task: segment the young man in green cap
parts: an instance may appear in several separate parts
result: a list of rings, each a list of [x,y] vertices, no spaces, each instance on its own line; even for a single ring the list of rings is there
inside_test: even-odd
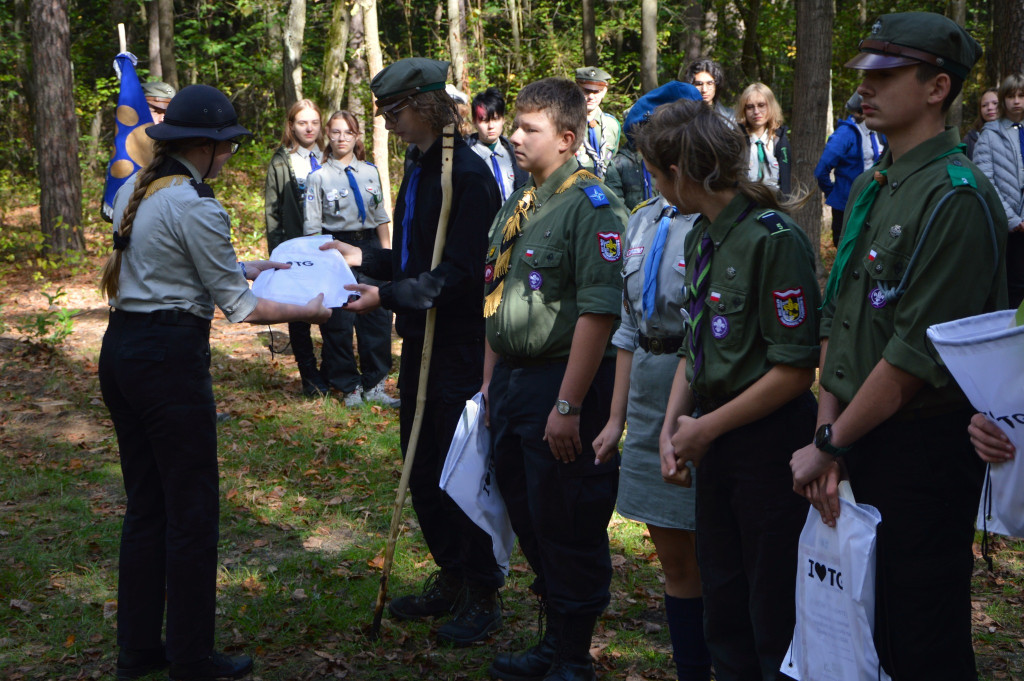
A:
[[[166,110],[171,100],[176,94],[175,88],[165,82],[153,81],[141,85],[155,125],[163,122]]]
[[[455,103],[445,91],[449,62],[410,57],[384,68],[371,82],[378,114],[385,116],[387,129],[411,147],[394,214],[393,249],[364,250],[336,240],[329,245],[345,254],[347,262],[372,278],[387,282],[379,287],[361,284],[348,287],[362,294],[345,309],[359,313],[382,307],[396,312],[395,328],[403,340],[399,377],[401,449],[406,453],[414,418],[427,308],[437,309],[425,411],[410,480],[410,493],[424,538],[438,568],[419,594],[394,598],[388,607],[394,617],[405,620],[454,614],[438,631],[438,640],[460,646],[484,639],[501,627],[502,619],[496,593],[505,580],[494,559],[490,536],[474,524],[439,487],[440,474],[455,430],[466,401],[475,394],[482,381],[484,354],[483,289],[481,285],[488,228],[501,202],[489,167],[455,134],[452,173],[452,200],[442,264],[431,271],[432,253],[441,211],[442,191],[441,133],[446,124],[461,122]]]
[[[1006,223],[1000,202],[992,186],[964,154],[956,128],[944,128],[945,114],[982,50],[974,39],[949,19],[928,12],[881,16],[848,66],[863,70],[859,92],[868,128],[886,134],[890,147],[877,166],[854,181],[847,208],[842,242],[826,289],[821,328],[822,344],[818,428],[813,443],[797,451],[791,460],[795,490],[807,496],[830,526],[840,511],[835,487],[844,467],[858,501],[879,508],[875,644],[884,670],[897,679],[977,679],[971,640],[970,586],[973,563],[972,544],[984,465],[974,454],[966,429],[973,411],[925,336],[929,325],[1004,308],[1007,300],[1004,258],[1006,232],[992,226]]]
[[[599,464],[591,444],[608,419],[613,386],[615,349],[609,341],[621,306],[621,234],[628,218],[624,207],[574,156],[586,129],[585,101],[581,92],[570,80],[550,78],[526,85],[516,97],[516,128],[510,139],[520,166],[531,173],[531,179],[508,199],[495,219],[483,274],[486,286],[487,356],[483,389],[488,405],[497,480],[522,549],[537,575],[531,589],[547,602],[548,630],[542,642],[519,655],[499,654],[489,669],[493,677],[507,680],[587,681],[595,678],[589,650],[595,622],[608,603],[611,572],[607,525],[614,507],[618,480],[618,454]]]
[[[597,67],[582,67],[576,70],[576,83],[585,96],[587,112],[587,127],[575,156],[582,166],[592,172],[619,198],[624,201],[623,183],[618,169],[612,161],[618,151],[621,125],[615,117],[602,111],[600,105],[606,95],[611,77],[609,73]]]

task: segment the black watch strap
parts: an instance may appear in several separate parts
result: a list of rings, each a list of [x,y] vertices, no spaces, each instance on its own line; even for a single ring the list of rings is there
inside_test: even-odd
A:
[[[822,424],[817,430],[814,437],[814,443],[817,448],[829,454],[834,457],[840,457],[850,451],[851,447],[840,447],[836,446],[831,442],[832,434],[832,424]]]

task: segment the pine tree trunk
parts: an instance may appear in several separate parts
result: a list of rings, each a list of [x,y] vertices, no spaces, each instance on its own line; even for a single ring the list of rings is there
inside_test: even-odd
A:
[[[829,108],[834,10],[832,0],[801,0],[796,5],[796,50],[800,57],[797,61],[794,76],[794,95],[792,145],[793,186],[797,190],[812,191],[810,199],[792,215],[809,237],[815,252],[816,269],[821,270],[820,253],[822,210],[822,196],[816,189],[813,170],[824,149]]]
[[[585,66],[599,66],[597,49],[595,15],[594,12],[594,0],[581,0],[583,57]]]
[[[987,52],[989,82],[996,87],[1008,75],[1024,72],[1024,52],[1020,49],[1024,41],[1024,0],[993,0],[992,5],[993,29],[992,49]]]
[[[148,33],[148,46],[150,79],[158,81],[163,81],[163,72],[160,48],[159,9],[157,0],[146,0],[144,7],[146,14]]]
[[[363,19],[365,34],[366,53],[370,80],[383,69],[383,62],[378,29],[377,4],[376,0],[360,0],[364,10]],[[382,116],[374,116],[373,145],[372,149],[374,162],[380,174],[383,191],[384,209],[390,215],[392,211],[391,189],[387,141],[388,135]]]
[[[296,101],[303,98],[302,89],[302,65],[301,61],[302,49],[306,19],[306,0],[290,0],[286,23],[284,28],[283,59],[282,63],[285,101],[286,108]]]
[[[522,27],[522,15],[519,0],[506,0],[506,5],[509,15],[513,45],[513,62],[516,74],[521,74],[525,71],[522,56],[522,39],[521,35]]]
[[[160,37],[160,59],[162,66],[162,79],[176,89],[180,89],[174,49],[174,7],[173,0],[156,0],[158,7],[158,17]]]
[[[340,110],[348,73],[348,64],[345,58],[349,35],[350,25],[350,6],[348,0],[333,0],[332,15],[325,52],[323,70],[324,74],[321,93],[321,100],[326,103],[330,112]],[[325,115],[331,115],[325,111]]]
[[[81,174],[78,158],[79,133],[73,94],[74,90],[70,52],[70,31],[67,0],[30,0],[31,45],[35,94],[34,118],[36,135],[35,141],[40,185],[40,216],[41,230],[46,237],[48,249],[53,253],[62,253],[69,249],[84,250],[84,239],[81,228]]]
[[[947,124],[959,128],[963,121],[963,91],[961,90],[950,107],[947,116]],[[966,20],[966,0],[951,0],[948,6],[948,17],[960,26],[964,28]]]
[[[641,0],[641,79],[643,92],[648,92],[658,86],[658,71],[657,67],[658,47],[657,25],[658,7],[658,0]]]
[[[682,68],[701,57],[702,53],[702,37],[701,32],[704,16],[701,0],[689,0],[685,6],[684,13],[684,19],[685,31],[681,34],[680,48],[685,56]]]
[[[455,86],[461,90],[466,90],[468,82],[466,71],[466,49],[463,40],[464,31],[462,30],[463,20],[460,0],[447,0],[448,28],[448,44],[451,56],[452,72]]]
[[[760,0],[746,0],[742,3],[736,3],[744,24],[744,30],[742,46],[741,65],[742,71],[748,83],[762,80],[761,66],[762,60],[758,34],[758,26],[760,10]]]
[[[347,87],[348,94],[347,109],[351,112],[360,120],[366,120],[365,94],[368,87],[367,67],[365,55],[364,32],[365,0],[358,0],[353,5],[350,12],[349,57],[349,75]]]

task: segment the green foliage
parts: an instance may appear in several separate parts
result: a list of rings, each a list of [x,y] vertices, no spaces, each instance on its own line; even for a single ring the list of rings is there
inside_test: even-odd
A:
[[[40,291],[47,300],[48,307],[45,311],[31,315],[20,321],[16,322],[16,327],[22,334],[28,342],[50,348],[54,348],[62,344],[71,333],[73,328],[73,316],[77,311],[58,306],[59,301],[67,294],[62,286],[52,294]]]

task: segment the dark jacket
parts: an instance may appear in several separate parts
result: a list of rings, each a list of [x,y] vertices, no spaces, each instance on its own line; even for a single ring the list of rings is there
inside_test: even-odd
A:
[[[367,276],[388,282],[380,287],[381,304],[396,313],[396,330],[403,338],[420,340],[424,335],[426,309],[432,306],[437,308],[435,340],[451,342],[481,341],[484,336],[483,302],[485,253],[488,242],[488,231],[501,204],[498,189],[488,165],[456,134],[454,149],[452,182],[453,190],[446,241],[441,264],[432,273],[430,268],[442,201],[441,176],[441,137],[425,153],[414,147],[407,153],[407,168],[398,193],[393,222],[393,249],[364,250],[362,270]],[[408,242],[408,263],[403,271],[401,262],[405,235],[406,193],[413,171],[418,166],[420,172]]]
[[[845,211],[853,181],[864,172],[863,141],[859,128],[851,115],[849,119],[839,120],[836,129],[829,138],[814,172],[819,188],[825,195],[827,205],[839,211]],[[878,133],[880,158],[884,149],[885,137]],[[834,182],[831,176],[834,169]]]
[[[265,189],[265,212],[268,252],[284,241],[293,238],[303,236],[303,223],[304,217],[302,197],[290,163],[288,150],[282,146],[275,151],[268,168]]]
[[[612,161],[621,179],[622,193],[622,198],[628,210],[632,210],[641,203],[654,195],[658,194],[653,181],[645,167],[639,153],[624,144],[619,149]]]
[[[499,135],[499,141],[508,152],[512,162],[514,177],[513,181],[514,189],[518,189],[525,184],[529,177],[529,173],[518,166],[517,160],[514,154],[514,149],[508,138],[503,135]],[[477,133],[472,133],[466,140],[467,146],[471,148],[478,144],[483,144],[479,141]]]
[[[792,191],[792,182],[791,177],[792,165],[792,154],[788,137],[788,128],[785,126],[780,126],[775,132],[776,140],[775,144],[774,155],[779,164],[779,189],[782,195],[788,197]]]

